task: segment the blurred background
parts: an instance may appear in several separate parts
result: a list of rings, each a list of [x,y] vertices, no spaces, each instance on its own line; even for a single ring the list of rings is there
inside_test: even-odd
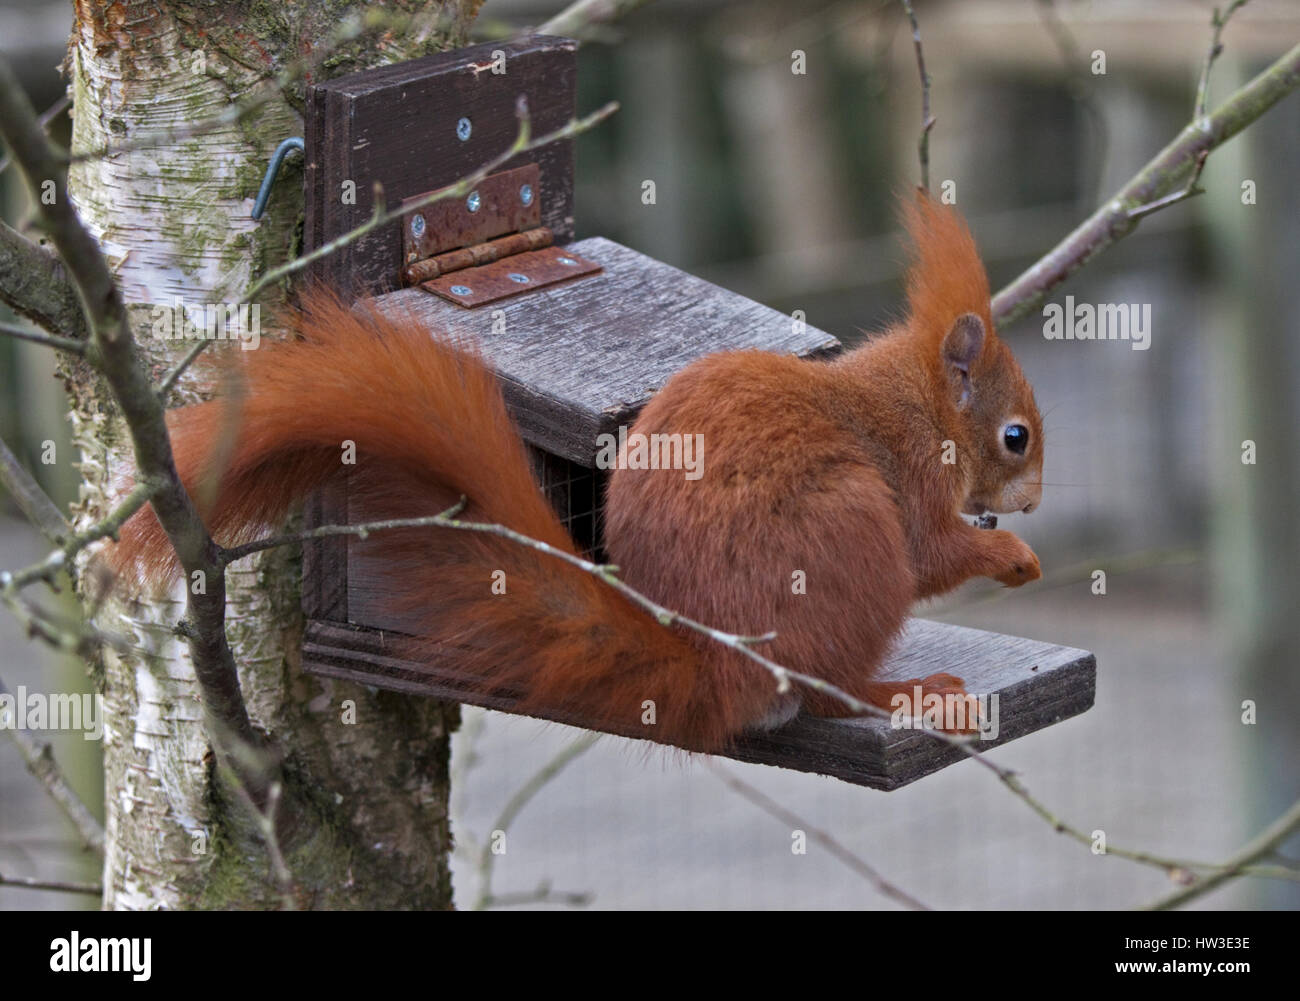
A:
[[[1098,658],[1097,705],[1089,712],[992,752],[1063,818],[1120,846],[1196,860],[1222,860],[1300,797],[1300,533],[1292,503],[1300,487],[1300,282],[1300,98],[1293,94],[1208,160],[1203,195],[1158,213],[1056,290],[1049,301],[1151,304],[1152,343],[1045,341],[1039,311],[1003,331],[1034,385],[1047,428],[1044,502],[1033,514],[1002,519],[1041,555],[1045,580],[1013,593],[978,581],[918,614],[1092,650]],[[810,322],[850,345],[899,314],[903,255],[893,216],[893,196],[916,183],[920,90],[910,29],[896,1],[658,0],[598,33],[579,53],[580,110],[618,99],[623,110],[577,143],[577,236],[603,235]],[[932,188],[951,180],[998,290],[1096,208],[1187,124],[1210,37],[1211,4],[1200,1],[917,0],[936,123],[930,138]],[[485,868],[477,854],[512,799],[555,754],[555,775],[511,817],[508,852],[491,860],[491,893],[527,902],[544,885],[598,907],[896,907],[815,843],[792,855],[790,828],[726,786],[706,763],[607,736],[587,748],[578,730],[469,709],[454,752],[458,905],[472,907],[484,891]],[[1164,872],[1090,851],[1058,835],[977,766],[964,762],[888,795],[820,777],[725,761],[719,765],[861,855],[895,883],[935,908],[1132,907],[1174,888]],[[48,351],[0,338],[0,431],[63,504],[75,499],[75,469],[39,462],[44,441],[66,446],[65,406]],[[27,774],[9,740],[0,740],[0,871],[93,881],[98,874],[67,823]],[[1291,0],[1255,0],[1232,17],[1211,81],[1210,108],[1300,40],[1300,7]],[[0,44],[42,109],[64,93],[58,69],[72,13],[63,3],[0,2]],[[44,691],[84,688],[84,670],[26,642],[11,617],[0,615],[0,677]],[[1299,885],[1243,879],[1195,903],[1199,907],[1297,907]],[[546,19],[560,3],[488,0],[478,23],[484,38]],[[0,496],[0,568],[19,567],[39,555],[38,538]],[[94,805],[103,800],[93,743],[54,740],[75,787]],[[93,899],[0,887],[0,908],[94,906]],[[11,170],[0,176],[0,209],[10,221],[24,214]],[[1091,593],[1094,569],[1107,571],[1107,594]],[[656,202],[642,203],[642,181],[655,180]],[[1243,724],[1243,701],[1255,701],[1257,723]],[[1244,441],[1256,442],[1257,462],[1241,462]]]

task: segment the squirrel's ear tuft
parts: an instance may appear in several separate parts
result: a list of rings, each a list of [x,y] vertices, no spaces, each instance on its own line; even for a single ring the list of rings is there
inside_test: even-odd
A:
[[[970,371],[983,348],[986,330],[984,322],[975,313],[964,313],[956,319],[942,341],[942,358],[946,374],[954,392],[954,400],[960,408],[968,404],[970,393]]]
[[[914,196],[900,198],[903,222],[914,246],[912,263],[907,276],[907,285],[910,325],[914,331],[937,342],[949,334],[955,317],[970,313],[982,322],[984,344],[993,339],[988,280],[968,227],[956,209],[936,202],[925,192],[918,190]]]

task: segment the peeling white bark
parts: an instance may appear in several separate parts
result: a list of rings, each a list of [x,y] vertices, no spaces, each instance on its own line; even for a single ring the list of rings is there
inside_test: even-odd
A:
[[[391,864],[391,886],[354,885],[340,872],[336,887],[314,887],[306,905],[392,906],[408,897],[416,907],[448,904],[444,709],[436,702],[403,710],[401,722],[386,721],[382,698],[347,689],[377,726],[348,728],[345,741],[322,731],[337,723],[335,686],[306,681],[296,671],[299,622],[296,571],[288,554],[274,553],[231,569],[228,579],[227,629],[252,721],[293,750],[295,768],[335,796],[339,844],[360,833],[393,847],[392,860],[355,858],[355,866]],[[105,907],[126,909],[277,905],[280,899],[261,859],[222,858],[200,694],[184,643],[173,632],[185,609],[182,590],[162,601],[105,604],[99,624],[137,639],[140,652],[104,654],[106,809]],[[151,148],[78,162],[70,173],[69,188],[79,213],[108,256],[131,312],[138,343],[161,375],[191,344],[152,337],[153,306],[237,302],[254,277],[293,253],[294,199],[286,196],[257,224],[248,215],[268,154],[283,137],[301,133],[301,123],[287,103],[277,99],[249,121]],[[273,43],[256,37],[258,3],[249,4],[248,21],[234,26],[235,11],[187,0],[75,0],[76,24],[68,47],[74,105],[73,151],[80,152],[167,132],[219,114],[274,69]],[[130,471],[130,452],[124,429],[100,388],[72,371],[74,440],[82,452],[84,485],[76,521],[81,528],[104,515]],[[214,356],[237,345],[212,345],[178,387],[183,401],[201,398],[210,386]],[[462,33],[478,7],[477,0],[399,0],[390,7],[450,8]],[[387,39],[368,59],[374,64],[421,54],[422,40]],[[323,21],[348,0],[322,0],[291,15]],[[444,765],[441,779],[410,772],[409,760]],[[324,27],[303,22],[304,44]],[[273,307],[277,293],[267,290],[260,302]],[[201,58],[190,46],[202,36]]]

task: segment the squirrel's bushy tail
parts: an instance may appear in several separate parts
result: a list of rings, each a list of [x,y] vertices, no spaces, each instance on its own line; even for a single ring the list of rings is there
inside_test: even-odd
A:
[[[178,471],[219,544],[230,546],[274,528],[293,505],[349,468],[350,521],[434,515],[462,495],[469,500],[463,519],[498,523],[572,554],[575,546],[533,479],[526,449],[508,415],[497,381],[473,350],[438,340],[415,322],[395,321],[315,293],[292,318],[301,340],[240,355],[240,375],[225,398],[171,412],[169,422]],[[700,653],[689,639],[664,627],[607,585],[564,561],[498,536],[432,527],[374,533],[368,546],[382,557],[387,592],[419,625],[431,651],[455,649],[456,668],[486,687],[522,692],[521,710],[567,711],[610,728],[699,750],[716,749],[743,726],[711,689]],[[159,581],[176,574],[174,555],[151,509],[145,509],[126,525],[108,560],[118,569]],[[343,465],[348,442],[355,446],[356,466]]]

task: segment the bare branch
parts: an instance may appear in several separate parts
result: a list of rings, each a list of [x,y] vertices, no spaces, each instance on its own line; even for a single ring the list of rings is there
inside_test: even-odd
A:
[[[1109,133],[1105,117],[1096,97],[1088,62],[1079,47],[1076,38],[1064,21],[1054,0],[1038,0],[1038,4],[1041,20],[1057,46],[1062,58],[1067,89],[1071,97],[1086,113],[1095,135],[1094,146],[1090,156],[1089,175],[1079,186],[1084,200],[1090,206],[1101,197],[1100,185],[1109,147]]]
[[[171,390],[179,379],[211,342],[209,338],[201,338],[164,377],[159,384],[156,391],[159,401],[165,404]]]
[[[918,153],[921,171],[921,186],[927,193],[930,189],[929,154],[929,134],[936,121],[932,116],[930,110],[930,99],[931,79],[926,70],[919,26],[910,0],[900,0],[911,24],[913,38],[922,91],[922,123],[918,143]]]
[[[1036,585],[1035,590],[1040,593],[1073,586],[1091,581],[1093,572],[1099,567],[1105,567],[1108,579],[1125,574],[1157,567],[1173,567],[1195,565],[1206,557],[1202,551],[1193,547],[1165,547],[1094,557],[1048,571]],[[983,604],[1006,600],[1012,592],[1004,588],[990,588],[958,600],[944,603],[944,610],[962,609]]]
[[[479,895],[473,906],[474,910],[484,910],[494,898],[491,893],[491,880],[495,858],[491,845],[493,831],[506,831],[526,805],[535,798],[542,788],[567,767],[571,762],[584,753],[599,739],[600,734],[588,732],[566,747],[545,764],[513,794],[492,825],[487,839],[480,851],[478,870],[480,881]],[[495,898],[499,903],[501,898]]]
[[[85,353],[86,341],[45,334],[21,326],[8,323],[0,322],[0,334],[29,342],[80,355]]]
[[[1251,864],[1271,854],[1285,842],[1291,834],[1300,829],[1300,801],[1297,801],[1279,818],[1244,846],[1215,872],[1147,905],[1146,910],[1167,910],[1181,906],[1205,894],[1238,875],[1246,874]]]
[[[929,907],[888,881],[873,867],[826,832],[811,825],[751,785],[740,779],[711,760],[706,758],[705,764],[723,783],[761,809],[791,828],[805,831],[807,836],[824,847],[836,858],[875,887],[878,892],[895,900],[912,910],[930,910]]]
[[[25,516],[51,544],[60,545],[70,532],[70,527],[60,510],[21,463],[4,441],[0,439],[0,483],[9,493]]]
[[[134,648],[133,642],[125,637],[90,626],[81,620],[68,618],[46,611],[33,602],[26,600],[9,585],[4,572],[0,573],[0,602],[7,607],[23,628],[28,638],[38,640],[57,651],[87,659],[95,655],[103,645],[125,652]]]
[[[69,569],[74,559],[87,545],[106,537],[116,537],[119,530],[132,515],[151,499],[158,489],[156,482],[143,478],[105,518],[81,531],[69,534],[60,547],[36,563],[16,572],[0,572],[0,592],[15,592],[40,580],[53,586],[58,574]]]
[[[1211,41],[1204,61],[1196,94],[1194,109],[1194,120],[1199,121],[1205,117],[1208,101],[1209,80],[1213,64],[1222,51],[1221,34],[1228,21],[1237,10],[1246,4],[1249,0],[1233,0],[1221,16],[1218,7],[1213,8],[1211,21],[1212,33]]]
[[[4,222],[0,220],[0,300],[20,315],[47,330],[82,338],[88,333],[75,286],[65,276],[63,264],[54,255],[26,238]]]
[[[549,881],[542,881],[535,890],[531,892],[490,895],[483,899],[483,909],[538,904],[556,904],[573,907],[585,907],[592,903],[594,897],[591,893],[576,891],[557,891],[552,889]]]
[[[585,35],[592,26],[606,24],[623,16],[644,5],[649,0],[577,0],[568,7],[545,22],[536,29],[536,34],[578,37]]]
[[[125,637],[96,628],[83,621],[67,619],[47,611],[22,597],[21,589],[41,581],[57,592],[58,575],[70,570],[77,555],[88,545],[107,536],[115,537],[125,521],[150,499],[156,487],[153,481],[143,480],[102,520],[75,533],[47,497],[43,503],[51,508],[38,516],[48,519],[46,537],[59,547],[37,562],[16,572],[0,571],[0,598],[24,627],[29,637],[38,639],[57,650],[75,653],[88,659],[102,644],[124,651],[132,648],[132,643]],[[36,497],[45,497],[33,481],[27,488],[22,481],[31,479],[15,460],[12,470],[20,474],[14,481],[15,489]],[[11,472],[5,459],[14,459],[0,441],[0,473]],[[38,509],[43,502],[35,500]]]
[[[86,847],[103,855],[105,839],[104,829],[67,782],[54,758],[49,744],[38,742],[19,728],[15,726],[4,728],[17,747],[29,771],[45,788],[49,795],[71,820]],[[0,693],[11,694],[1,678]]]
[[[32,877],[10,876],[0,872],[0,885],[6,885],[34,889],[77,893],[98,896],[102,896],[103,890],[102,884],[37,879]]]
[[[1209,150],[1203,150],[1196,158],[1195,165],[1185,185],[1178,190],[1156,200],[1128,210],[1127,218],[1131,223],[1155,212],[1184,200],[1204,193],[1204,189],[1198,187],[1198,182],[1209,154]]]
[[[60,114],[71,106],[71,97],[65,93],[38,118],[41,128],[47,129],[51,122]],[[6,171],[12,162],[11,158],[7,153],[0,161],[0,174]]]
[[[220,555],[221,562],[228,564],[253,553],[318,538],[352,535],[364,540],[373,532],[404,528],[431,527],[446,524],[448,519],[461,512],[467,504],[463,498],[458,502],[437,515],[403,519],[393,519],[353,525],[330,525],[304,531],[265,538],[223,550]]]
[[[1144,213],[1142,208],[1157,202],[1188,175],[1195,173],[1203,153],[1208,153],[1240,132],[1300,85],[1300,43],[1230,97],[1209,116],[1191,123],[1110,199],[1047,254],[993,298],[993,319],[1003,326],[1025,315],[1039,304],[1048,292],[1098,254],[1133,230]],[[1175,202],[1189,196],[1183,193]]]
[[[240,774],[233,769],[224,767],[228,783],[235,792],[238,799],[253,821],[266,849],[272,875],[280,892],[283,910],[297,910],[296,891],[294,880],[283,853],[280,840],[278,814],[283,790],[279,781],[272,781],[264,797],[264,806],[259,804],[245,786]],[[264,762],[251,761],[245,764],[244,771],[267,771]],[[245,748],[244,752],[255,758],[260,757],[255,749]]]
[[[1235,11],[1246,4],[1249,0],[1234,0],[1222,15],[1217,7],[1212,11],[1212,37],[1203,66],[1197,90],[1193,118],[1193,123],[1199,123],[1205,119],[1211,68],[1223,48],[1220,40],[1223,29]],[[1197,185],[1210,151],[1206,148],[1196,157],[1195,165],[1185,185],[1179,190],[1130,210],[1127,219],[1134,221],[1167,207],[1205,192]]]

